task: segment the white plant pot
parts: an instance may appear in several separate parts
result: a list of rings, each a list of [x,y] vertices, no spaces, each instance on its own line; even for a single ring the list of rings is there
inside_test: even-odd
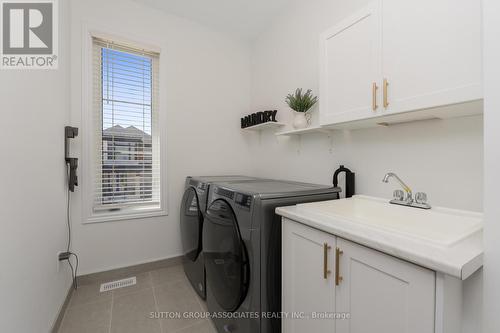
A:
[[[309,124],[305,113],[301,112],[294,112],[295,116],[294,114],[293,127],[296,129],[302,129],[307,128]]]

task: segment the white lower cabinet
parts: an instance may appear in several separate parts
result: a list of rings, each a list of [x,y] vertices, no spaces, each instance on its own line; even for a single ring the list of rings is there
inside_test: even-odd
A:
[[[282,235],[283,239],[282,246],[283,259],[282,264],[282,310],[290,316],[283,323],[283,332],[296,333],[309,333],[335,332],[335,322],[330,320],[317,320],[309,316],[313,312],[328,312],[333,313],[335,309],[335,288],[333,276],[334,266],[334,253],[336,237],[294,222],[289,222],[283,224]]]
[[[340,313],[347,313],[351,316],[349,320],[336,320],[336,333],[343,333],[379,333],[434,333],[435,295],[435,273],[429,270],[343,239],[337,238],[337,246],[342,253],[339,257],[338,273],[342,278],[336,289],[336,311]]]
[[[283,228],[283,284],[282,297],[283,311],[289,316],[283,320],[283,332],[288,333],[310,332],[319,333],[435,333],[436,274],[432,271],[315,229],[289,220],[284,219]]]

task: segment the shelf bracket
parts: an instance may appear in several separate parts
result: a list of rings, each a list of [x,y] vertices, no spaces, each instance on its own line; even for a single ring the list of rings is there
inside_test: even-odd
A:
[[[301,154],[302,146],[302,135],[298,134],[300,135],[296,135],[297,137],[297,154],[299,155]]]
[[[331,131],[329,131],[327,137],[329,140],[329,154],[333,154],[334,152],[334,143],[333,132]]]

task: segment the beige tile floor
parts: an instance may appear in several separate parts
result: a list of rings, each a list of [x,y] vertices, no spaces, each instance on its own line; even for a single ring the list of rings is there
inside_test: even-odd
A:
[[[182,266],[178,265],[136,275],[137,279],[137,284],[133,286],[102,293],[99,292],[100,284],[85,285],[81,286],[74,292],[62,322],[59,333],[173,333],[217,333],[212,323],[207,319],[159,319],[151,318],[151,312],[201,312],[206,311],[205,302],[198,297],[185,277]]]

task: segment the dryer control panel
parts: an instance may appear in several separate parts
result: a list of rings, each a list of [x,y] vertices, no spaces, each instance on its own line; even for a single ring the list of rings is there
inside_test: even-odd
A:
[[[243,194],[244,193],[235,192],[218,186],[214,188],[214,192],[217,196],[213,198],[215,198],[218,196],[226,198],[233,201],[237,205],[248,210],[250,210],[252,203],[253,199],[251,195]]]
[[[235,196],[235,203],[245,208],[250,209],[251,207],[252,200],[252,196],[239,193],[236,193]]]
[[[215,192],[215,193],[219,195],[227,198],[233,200],[234,198],[234,192],[220,187],[216,187]]]

